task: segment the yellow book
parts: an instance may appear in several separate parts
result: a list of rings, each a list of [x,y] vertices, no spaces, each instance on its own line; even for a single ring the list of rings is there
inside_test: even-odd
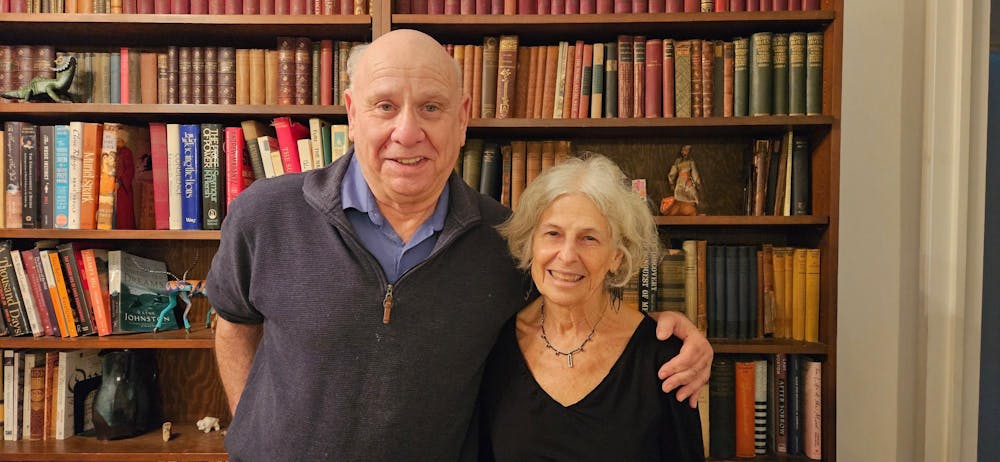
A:
[[[820,249],[807,249],[806,253],[805,272],[805,341],[819,342],[819,301],[820,297],[819,293],[820,279]]]
[[[796,340],[805,340],[806,280],[806,249],[800,249],[798,248],[793,251],[793,274],[792,323],[792,338]]]
[[[793,331],[793,308],[794,304],[793,289],[793,281],[794,271],[793,264],[794,260],[793,253],[794,249],[790,248],[785,248],[784,268],[785,284],[785,293],[784,316],[783,327],[785,334],[785,338],[794,338]]]
[[[786,249],[778,247],[773,249],[773,265],[775,292],[775,307],[774,334],[776,338],[788,338],[789,336],[785,330],[785,313],[784,309],[786,305],[785,294],[785,261]]]
[[[698,276],[697,272],[698,268],[698,243],[694,240],[685,240],[682,244],[684,255],[684,289],[685,313],[692,322],[697,322],[698,318],[698,285],[697,287]]]
[[[65,322],[65,336],[74,337],[79,336],[75,323],[75,318],[72,312],[72,308],[66,286],[59,258],[58,252],[52,251],[49,253],[50,263],[58,294],[59,301],[63,311],[62,317]]]

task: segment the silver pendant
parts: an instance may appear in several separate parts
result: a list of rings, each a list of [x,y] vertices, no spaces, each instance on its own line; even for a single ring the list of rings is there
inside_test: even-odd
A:
[[[567,353],[567,364],[568,368],[573,368],[573,353],[569,353],[568,355]]]

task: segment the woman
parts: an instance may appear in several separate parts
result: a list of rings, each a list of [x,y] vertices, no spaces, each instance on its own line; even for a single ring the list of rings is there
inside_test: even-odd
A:
[[[614,163],[596,154],[585,160],[571,159],[537,177],[524,192],[514,216],[499,227],[521,268],[528,270],[541,296],[520,311],[505,327],[489,360],[483,388],[484,460],[629,461],[704,461],[698,412],[661,390],[656,372],[660,365],[678,353],[682,342],[672,338],[664,343],[655,339],[655,322],[636,310],[621,309],[621,290],[639,270],[645,256],[659,248],[655,224],[644,200],[626,186],[626,178]]]

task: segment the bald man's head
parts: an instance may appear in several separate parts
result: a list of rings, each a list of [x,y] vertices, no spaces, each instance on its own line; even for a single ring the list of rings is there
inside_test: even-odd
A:
[[[383,53],[383,49],[395,51],[395,55],[405,59],[416,55],[409,51],[415,50],[420,54],[427,54],[430,59],[446,58],[446,65],[450,66],[454,75],[455,83],[460,88],[462,84],[462,70],[458,64],[447,52],[443,46],[432,37],[422,32],[409,29],[398,29],[390,32],[380,37],[371,43],[359,45],[352,48],[347,63],[347,71],[349,79],[348,88],[352,87],[359,66],[371,48],[376,53]]]

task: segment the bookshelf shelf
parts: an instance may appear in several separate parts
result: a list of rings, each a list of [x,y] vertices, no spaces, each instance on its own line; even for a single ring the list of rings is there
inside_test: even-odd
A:
[[[35,239],[86,240],[166,240],[175,241],[179,240],[218,241],[220,237],[220,231],[204,230],[78,230],[56,229],[0,229],[0,238],[13,239]]]
[[[655,216],[656,225],[667,226],[824,226],[829,224],[829,216],[803,215],[801,216]]]
[[[742,340],[714,338],[710,340],[716,354],[774,354],[778,353],[824,355],[829,352],[829,347],[825,344],[821,343],[797,341],[788,339],[758,339]]]
[[[67,338],[45,337],[12,337],[0,338],[0,349],[9,348],[50,349],[102,349],[119,348],[178,349],[209,349],[214,347],[214,335],[212,330],[203,327],[203,318],[188,318],[192,323],[192,330],[190,334],[181,329],[156,333],[138,333],[106,336],[102,337],[94,336]]]
[[[65,104],[55,103],[18,103],[14,104],[0,104],[0,119],[16,118],[20,120],[29,119],[39,122],[64,123],[68,120],[91,122],[107,122],[111,119],[133,122],[187,122],[193,118],[223,121],[237,121],[252,118],[266,119],[285,115],[293,117],[322,117],[346,121],[346,108],[342,106],[300,105],[262,105],[152,104],[100,104],[78,103]]]
[[[646,136],[665,135],[682,136],[705,135],[779,135],[789,128],[806,131],[817,130],[827,130],[835,123],[835,118],[830,116],[763,116],[759,117],[655,118],[552,119],[527,119],[521,118],[499,119],[474,119],[469,121],[469,129],[473,134],[488,133],[492,135],[518,137],[538,136],[553,137],[566,136],[570,137],[617,136]]]
[[[445,41],[483,35],[517,34],[524,44],[536,44],[557,38],[565,40],[575,37],[586,37],[590,39],[610,40],[625,26],[631,35],[680,36],[695,34],[704,38],[730,38],[736,35],[765,30],[784,32],[803,30],[816,30],[823,27],[834,19],[834,11],[824,11],[785,12],[668,13],[618,14],[523,15],[438,15],[392,14],[392,28],[417,28]]]
[[[37,14],[5,13],[0,20],[0,40],[7,42],[44,43],[66,46],[78,46],[84,43],[90,46],[120,46],[124,43],[141,43],[145,46],[176,45],[202,45],[208,43],[243,47],[258,46],[274,47],[274,37],[283,35],[304,36],[315,39],[336,37],[341,40],[371,40],[371,16],[337,15],[280,16],[266,15],[161,15],[145,14],[123,15],[99,14]]]
[[[78,436],[62,440],[32,441],[3,441],[0,446],[4,461],[66,461],[78,462],[93,461],[97,462],[165,460],[178,461],[223,461],[227,459],[223,446],[223,437],[220,432],[203,433],[197,430],[193,422],[173,422],[173,436],[169,442],[163,442],[160,429],[134,438],[112,441],[99,441],[95,438]]]

